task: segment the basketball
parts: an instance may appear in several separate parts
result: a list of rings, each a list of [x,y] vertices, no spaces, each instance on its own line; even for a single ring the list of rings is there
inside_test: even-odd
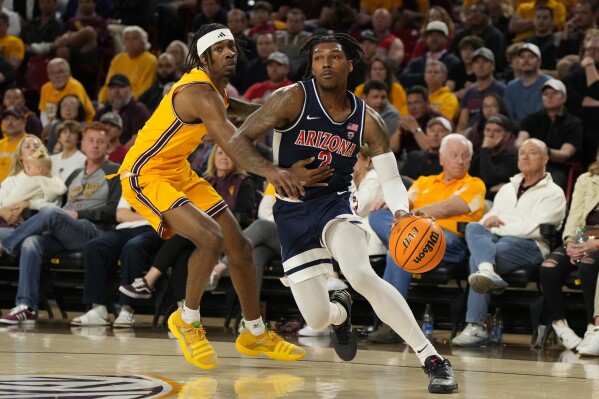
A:
[[[433,219],[420,216],[402,218],[393,228],[389,240],[389,250],[392,257],[399,267],[411,273],[423,273],[434,269],[440,262],[445,254],[446,246],[446,240],[443,232],[440,226],[435,223]]]

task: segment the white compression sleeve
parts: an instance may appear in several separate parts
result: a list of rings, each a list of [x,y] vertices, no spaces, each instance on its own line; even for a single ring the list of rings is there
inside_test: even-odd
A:
[[[397,210],[402,210],[409,213],[409,203],[406,189],[400,177],[395,156],[391,151],[383,154],[372,157],[372,161],[382,187],[385,201],[394,216]]]

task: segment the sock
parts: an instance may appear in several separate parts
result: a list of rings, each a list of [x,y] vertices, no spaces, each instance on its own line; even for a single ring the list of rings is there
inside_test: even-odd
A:
[[[415,352],[419,359],[422,365],[424,366],[426,358],[430,357],[431,356],[437,356],[443,360],[444,358],[440,355],[437,352],[433,345],[427,340],[425,344],[418,348],[414,348]]]
[[[96,304],[92,304],[92,310],[94,310],[98,315],[104,319],[108,318],[107,317],[107,309],[105,305]]]
[[[344,306],[340,304],[337,302],[330,302],[330,316],[331,324],[336,325],[341,325],[347,318],[347,312]]]
[[[127,312],[133,314],[134,312],[131,306],[127,305],[123,305],[121,308],[121,312]]]
[[[479,271],[487,271],[494,272],[494,265],[488,262],[481,262],[478,267]]]
[[[259,319],[253,320],[245,320],[244,323],[245,325],[254,336],[259,336],[263,334],[266,330],[262,317],[257,318]]]
[[[202,320],[201,319],[199,309],[199,308],[195,310],[189,308],[184,304],[183,303],[183,308],[181,316],[183,321],[186,323],[190,324],[194,322]]]
[[[565,327],[567,325],[565,321],[563,320],[555,320],[554,323],[556,327],[561,328]]]

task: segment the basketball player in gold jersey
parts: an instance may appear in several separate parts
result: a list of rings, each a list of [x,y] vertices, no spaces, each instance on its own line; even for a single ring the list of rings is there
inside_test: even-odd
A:
[[[186,62],[187,71],[168,93],[138,135],[135,144],[128,152],[119,171],[125,198],[139,214],[146,218],[165,240],[177,233],[191,240],[196,247],[189,260],[185,299],[182,308],[174,312],[168,319],[169,330],[178,338],[185,357],[189,362],[203,369],[211,369],[218,364],[216,353],[208,341],[200,321],[199,305],[201,296],[212,269],[223,252],[229,257],[232,281],[239,297],[245,319],[245,325],[236,342],[237,351],[254,357],[261,353],[276,360],[299,360],[306,354],[300,347],[286,342],[273,332],[268,331],[260,318],[251,243],[244,236],[232,213],[212,186],[193,172],[187,159],[198,145],[207,131],[219,146],[227,151],[227,142],[236,129],[226,116],[234,116],[243,119],[257,109],[256,105],[228,98],[225,89],[236,67],[238,49],[232,34],[225,26],[218,24],[203,25],[196,34]],[[292,169],[296,175],[283,176],[287,181],[299,178],[306,182],[321,180],[328,172],[324,169],[315,173],[304,168]],[[275,179],[274,184],[282,186],[280,179]]]

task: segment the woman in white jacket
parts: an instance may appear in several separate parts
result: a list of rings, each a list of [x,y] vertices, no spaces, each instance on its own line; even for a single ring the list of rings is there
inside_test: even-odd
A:
[[[544,295],[553,324],[554,330],[568,349],[576,349],[580,355],[599,356],[599,302],[597,286],[599,270],[599,252],[597,248],[599,244],[599,151],[596,161],[590,165],[588,171],[578,178],[573,192],[572,201],[563,234],[564,245],[557,248],[548,255],[542,265],[541,272],[541,281]],[[563,283],[567,277],[577,266],[579,272],[587,316],[588,328],[583,340],[567,325],[565,314],[562,287]],[[582,226],[586,226],[587,241],[583,243],[575,243],[576,229]]]

